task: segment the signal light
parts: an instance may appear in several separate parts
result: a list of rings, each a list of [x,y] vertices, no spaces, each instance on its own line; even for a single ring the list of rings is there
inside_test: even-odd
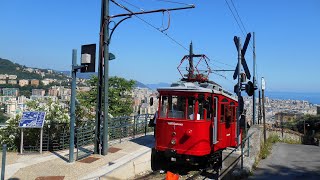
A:
[[[255,87],[254,89],[254,84],[250,81],[248,81],[245,88],[247,89],[245,89],[247,94],[249,95],[247,96],[252,96],[254,93]]]

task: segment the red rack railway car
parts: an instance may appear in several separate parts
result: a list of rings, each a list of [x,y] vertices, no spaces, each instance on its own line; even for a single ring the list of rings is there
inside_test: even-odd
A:
[[[161,88],[158,89],[159,95],[159,107],[156,119],[155,136],[155,146],[152,150],[151,159],[151,165],[153,170],[166,169],[167,165],[173,162],[183,164],[197,164],[205,166],[217,166],[221,167],[222,163],[222,151],[228,147],[236,147],[238,143],[237,140],[237,113],[238,103],[237,98],[230,93],[226,91],[219,85],[204,78],[203,74],[187,74],[188,77],[177,83],[173,83],[171,87]],[[192,49],[189,56],[184,56],[191,61],[193,56]],[[197,66],[193,72],[197,71]],[[189,77],[195,77],[194,79]]]

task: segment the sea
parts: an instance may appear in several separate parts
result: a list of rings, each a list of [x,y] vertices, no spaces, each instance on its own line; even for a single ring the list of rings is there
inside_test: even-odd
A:
[[[313,93],[315,92],[309,93],[305,92],[270,92],[266,91],[265,94],[265,96],[271,98],[271,99],[275,99],[288,100],[288,99],[293,100],[302,100],[310,102],[310,103],[320,105],[320,92],[318,93]]]

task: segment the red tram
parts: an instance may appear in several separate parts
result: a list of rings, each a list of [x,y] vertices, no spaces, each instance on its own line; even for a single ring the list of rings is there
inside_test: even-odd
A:
[[[172,84],[171,87],[161,88],[158,89],[159,95],[159,108],[157,112],[155,132],[155,146],[152,150],[151,161],[152,170],[166,169],[167,165],[172,162],[186,164],[196,164],[204,166],[217,166],[221,167],[222,163],[222,151],[228,147],[235,147],[238,145],[237,138],[237,123],[236,119],[238,105],[237,98],[230,93],[226,91],[219,85],[208,80],[206,75],[202,74],[198,69],[197,66],[193,67],[193,57],[200,57],[198,64],[203,60],[207,64],[205,55],[194,55],[192,52],[192,44],[190,50],[190,55],[186,55],[181,61],[182,64],[184,60],[189,60],[189,65],[188,74],[184,75],[182,81]]]

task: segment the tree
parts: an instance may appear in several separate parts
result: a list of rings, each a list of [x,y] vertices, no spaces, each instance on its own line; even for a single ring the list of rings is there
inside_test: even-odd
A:
[[[67,105],[61,104],[57,101],[54,101],[50,99],[46,101],[40,100],[27,101],[27,106],[29,111],[42,111],[46,112],[45,125],[56,123],[64,123],[68,126],[70,118],[68,108],[64,108]],[[19,146],[20,134],[20,130],[18,127],[19,120],[21,119],[21,113],[16,116],[11,118],[6,121],[6,126],[0,130],[0,144],[7,144],[9,150],[17,150]],[[38,129],[34,129],[32,128],[25,132],[25,140],[34,145],[37,145],[38,141],[39,131]],[[60,129],[53,129],[56,127],[52,127],[52,132],[58,132]],[[54,134],[50,134],[51,136]]]
[[[133,102],[133,100],[131,96],[131,93],[135,84],[135,81],[131,80],[127,80],[123,78],[118,77],[114,76],[116,77],[110,77],[109,80],[109,92],[108,96],[109,100],[109,113],[113,116],[122,116],[129,115],[131,114],[133,110],[132,106]],[[79,92],[77,96],[77,98],[82,106],[86,107],[86,108],[94,111],[96,107],[97,101],[97,87],[98,79],[96,76],[92,76],[90,80],[88,80],[88,84],[91,88],[91,90],[86,92]],[[103,96],[100,97],[103,98]]]

